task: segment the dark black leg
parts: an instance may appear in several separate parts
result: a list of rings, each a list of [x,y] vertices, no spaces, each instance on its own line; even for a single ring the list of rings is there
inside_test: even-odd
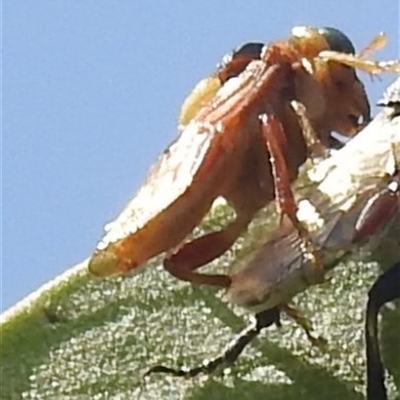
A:
[[[378,278],[372,287],[369,292],[369,297],[367,306],[366,325],[365,333],[366,337],[367,376],[367,400],[387,400],[387,395],[384,383],[384,367],[381,358],[378,339],[377,319],[380,308],[386,303],[400,297],[400,262],[398,262],[380,276]]]
[[[262,329],[270,326],[275,323],[278,325],[280,324],[280,313],[278,307],[259,313],[255,315],[255,322],[241,332],[239,334],[224,350],[221,355],[212,360],[205,362],[200,366],[189,369],[184,368],[180,369],[169,368],[162,365],[158,365],[151,368],[146,372],[144,376],[147,376],[153,373],[165,373],[180,377],[185,377],[187,378],[194,377],[202,373],[208,374],[212,373],[221,366],[229,365],[234,363],[248,344],[260,333]]]

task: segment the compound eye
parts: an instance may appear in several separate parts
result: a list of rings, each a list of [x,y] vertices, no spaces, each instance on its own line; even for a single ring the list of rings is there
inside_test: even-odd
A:
[[[324,37],[328,44],[330,48],[330,50],[345,53],[351,54],[355,54],[355,47],[351,41],[343,32],[338,29],[330,27],[324,27],[317,30]]]
[[[259,59],[260,57],[261,52],[264,45],[263,43],[253,42],[249,42],[238,48],[233,51],[232,57],[233,59],[239,56],[249,56],[254,59]]]
[[[239,58],[245,58],[251,60],[260,59],[261,52],[264,45],[263,43],[253,42],[249,42],[234,50],[223,57],[221,65],[222,68],[226,66],[233,61]]]

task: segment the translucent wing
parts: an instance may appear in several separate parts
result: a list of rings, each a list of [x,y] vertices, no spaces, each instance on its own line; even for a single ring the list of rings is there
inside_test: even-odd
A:
[[[236,156],[246,145],[247,138],[237,127],[243,112],[249,110],[260,97],[260,93],[274,81],[271,77],[273,70],[260,61],[253,61],[238,78],[232,78],[222,86],[208,104],[202,108],[183,130],[178,138],[159,158],[151,168],[146,180],[135,196],[116,220],[107,226],[105,234],[90,262],[89,268],[93,274],[106,275],[119,271],[125,271],[136,267],[150,258],[179,244],[201,220],[210,207],[213,201],[219,194],[224,181],[224,176],[229,173],[229,163],[238,162]]]

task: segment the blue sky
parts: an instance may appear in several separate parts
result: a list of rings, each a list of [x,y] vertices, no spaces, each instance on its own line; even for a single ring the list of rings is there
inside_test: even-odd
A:
[[[103,233],[103,226],[115,217],[139,186],[148,168],[157,155],[176,135],[176,119],[180,104],[198,80],[211,73],[224,54],[239,45],[248,41],[264,41],[287,37],[294,25],[333,26],[345,31],[359,50],[375,35],[384,29],[389,35],[390,41],[386,48],[373,56],[380,59],[393,59],[399,57],[399,2],[394,0],[276,1],[246,0],[217,1],[93,0],[43,0],[39,1],[3,0],[3,192],[2,311],[53,277],[90,255]],[[385,75],[381,81],[361,74],[373,103],[393,76]]]

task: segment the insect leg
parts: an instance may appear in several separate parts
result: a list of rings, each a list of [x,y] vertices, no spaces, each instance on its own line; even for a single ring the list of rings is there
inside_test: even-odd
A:
[[[270,156],[270,160],[274,179],[276,201],[281,214],[281,224],[285,221],[282,219],[286,216],[297,231],[307,247],[308,253],[313,256],[314,260],[316,282],[320,283],[324,282],[324,270],[318,253],[315,249],[307,230],[297,218],[298,207],[291,189],[290,176],[286,160],[288,156],[286,137],[281,124],[277,117],[272,114],[268,115],[264,114],[261,116],[262,130]]]
[[[400,262],[398,262],[380,276],[369,291],[369,297],[367,306],[365,334],[366,344],[367,370],[367,400],[386,400],[387,396],[384,381],[384,368],[381,357],[378,340],[377,318],[380,308],[386,303],[400,297]]]
[[[397,171],[387,186],[372,197],[368,202],[360,216],[356,224],[353,240],[354,243],[359,243],[364,241],[385,227],[394,217],[400,208],[400,171]]]
[[[282,126],[277,118],[273,114],[268,115],[264,114],[261,118],[262,125],[262,129],[271,158],[270,157],[274,179],[276,200],[281,212],[281,218],[286,216],[297,231],[307,247],[307,251],[313,256],[315,266],[317,282],[324,282],[324,271],[318,253],[315,249],[307,231],[297,218],[297,212],[298,208],[291,189],[288,167],[286,162],[287,150],[286,137]],[[281,310],[283,311],[299,325],[303,328],[308,338],[313,345],[321,346],[325,344],[324,338],[315,338],[311,333],[312,324],[301,312],[286,304],[280,306]]]
[[[307,110],[305,106],[300,102],[296,100],[291,100],[291,107],[295,112],[299,120],[303,135],[307,145],[307,148],[311,157],[311,159],[316,156],[321,157],[326,156],[327,150],[321,141],[307,114]],[[333,142],[329,143],[332,144]]]
[[[225,228],[219,231],[210,233],[205,235],[185,244],[175,252],[168,255],[164,261],[164,268],[177,278],[197,284],[206,284],[225,288],[229,287],[231,280],[229,276],[221,274],[206,274],[195,272],[195,270],[213,260],[221,255],[231,247],[238,237],[247,227],[251,218],[243,215],[238,217],[230,224]]]
[[[302,314],[299,310],[288,304],[280,306],[281,311],[283,311],[301,327],[305,332],[309,340],[314,346],[321,347],[325,346],[327,343],[325,339],[321,337],[316,337],[311,333],[312,329],[312,325],[310,320]]]
[[[249,326],[242,330],[235,339],[226,346],[221,355],[211,360],[206,360],[200,366],[189,369],[185,368],[177,369],[166,367],[162,365],[157,365],[149,369],[144,376],[147,376],[153,373],[164,373],[179,377],[192,378],[202,373],[207,374],[211,374],[221,367],[225,367],[234,363],[249,343],[258,336],[262,329],[266,328],[274,324],[280,325],[280,312],[277,306],[275,308],[255,314],[255,321]]]

